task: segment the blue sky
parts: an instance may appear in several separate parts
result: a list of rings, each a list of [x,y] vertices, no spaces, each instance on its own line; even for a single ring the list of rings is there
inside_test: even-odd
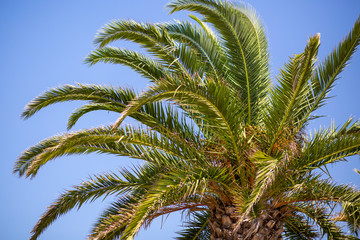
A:
[[[2,239],[27,239],[31,229],[46,208],[60,193],[94,174],[114,170],[120,167],[131,166],[133,162],[126,158],[116,158],[107,156],[93,155],[61,158],[46,165],[33,180],[20,178],[12,174],[13,165],[18,155],[28,147],[47,137],[66,131],[66,121],[72,110],[80,105],[74,102],[51,106],[25,121],[20,120],[21,111],[27,102],[47,89],[65,84],[86,83],[96,83],[117,86],[130,86],[140,90],[146,87],[148,83],[137,74],[122,66],[98,64],[90,68],[81,61],[94,48],[92,41],[95,34],[101,26],[113,19],[131,19],[152,22],[168,21],[174,18],[188,18],[186,13],[168,15],[165,7],[167,0],[146,1],[142,0],[127,1],[115,0],[76,0],[51,1],[1,0],[0,5],[0,48],[1,52],[0,65],[0,78],[2,87],[1,142],[3,156],[0,162],[1,209],[0,222]],[[253,0],[248,2],[257,9],[265,23],[270,46],[272,73],[276,74],[281,66],[291,55],[302,51],[308,37],[321,32],[321,45],[318,58],[322,60],[349,31],[360,13],[360,0],[336,1],[293,1],[283,0],[275,1]],[[360,119],[359,95],[360,85],[360,50],[341,76],[332,95],[336,95],[319,113],[327,116],[311,124],[308,129],[312,130],[321,126],[329,126],[332,119],[338,124],[343,123],[350,115]],[[54,223],[39,239],[46,239],[85,239],[96,218],[108,204],[108,200],[86,205],[78,211],[72,211]],[[161,219],[154,224],[149,231],[142,231],[136,239],[169,239],[180,226],[180,215],[169,216],[161,230]],[[353,171],[355,167],[360,169],[359,157],[352,157],[349,164],[342,164],[330,168],[336,181],[360,186],[360,176]],[[114,122],[118,116],[103,112],[90,114],[81,120],[75,129],[82,129]],[[125,47],[138,48],[132,44],[121,42],[120,46]]]

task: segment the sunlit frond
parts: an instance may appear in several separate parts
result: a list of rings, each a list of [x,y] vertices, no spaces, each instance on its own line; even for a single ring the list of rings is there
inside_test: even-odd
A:
[[[306,94],[311,90],[308,82],[313,73],[319,45],[320,43],[319,35],[315,35],[314,37],[310,38],[304,52],[290,59],[290,62],[284,66],[284,69],[282,69],[278,78],[279,86],[274,87],[271,92],[270,99],[270,104],[268,107],[269,116],[265,117],[264,121],[267,130],[270,143],[270,146],[267,153],[270,154],[274,145],[285,128],[289,126],[296,127],[299,121],[299,115],[301,115],[303,110],[307,105]]]

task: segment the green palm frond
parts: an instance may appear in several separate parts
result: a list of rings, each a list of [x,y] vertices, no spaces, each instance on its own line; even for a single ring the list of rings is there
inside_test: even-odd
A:
[[[35,114],[35,113],[43,108],[56,103],[68,101],[73,101],[77,100],[90,101],[96,103],[111,103],[120,107],[122,107],[134,98],[136,94],[133,90],[129,89],[115,89],[111,87],[100,85],[86,85],[78,84],[78,86],[70,85],[65,85],[57,88],[53,88],[45,92],[34,99],[28,104],[26,106],[21,116],[24,118],[28,118]]]
[[[211,23],[221,35],[223,45],[228,61],[227,67],[230,69],[226,77],[228,82],[232,84],[237,91],[241,92],[242,100],[247,103],[247,107],[248,123],[251,123],[251,118],[257,114],[262,100],[265,96],[269,84],[268,73],[268,61],[267,42],[261,25],[250,10],[241,5],[236,7],[225,1],[197,0],[179,0],[173,2],[168,5],[172,12],[183,10],[193,11],[204,16],[205,21]]]
[[[320,205],[308,204],[306,204],[302,205],[300,204],[296,206],[296,210],[305,214],[319,227],[322,233],[322,237],[326,234],[327,238],[330,239],[352,239],[351,237],[346,235],[339,226],[329,219],[329,215],[326,210],[328,210],[326,208]]]
[[[186,209],[192,210],[194,208],[198,211],[197,207],[202,205],[206,206],[206,202],[209,197],[213,198],[213,194],[206,196],[214,191],[208,188],[211,181],[221,185],[225,189],[230,190],[233,182],[228,173],[229,169],[227,168],[212,167],[210,166],[206,168],[194,168],[192,165],[192,168],[183,169],[179,168],[162,175],[139,204],[136,210],[124,231],[123,239],[132,239],[134,235],[138,232],[142,225],[148,225],[154,218],[154,216],[159,216],[173,212]],[[163,210],[166,207],[167,211]]]
[[[131,217],[134,210],[143,196],[144,191],[139,192],[137,191],[125,196],[120,197],[117,201],[113,202],[109,208],[103,213],[94,226],[88,239],[91,240],[109,240],[116,239],[120,238],[122,234],[126,227],[127,223]]]
[[[309,93],[309,98],[308,109],[306,109],[305,115],[303,119],[299,125],[300,129],[306,123],[313,112],[325,104],[325,102],[329,93],[332,89],[335,83],[338,79],[340,74],[348,64],[352,56],[360,43],[360,16],[356,21],[351,31],[346,37],[333,51],[319,66],[316,71],[316,73],[311,79],[311,83],[312,89]],[[311,117],[314,118],[315,116]]]
[[[272,158],[263,153],[259,151],[252,157],[256,167],[257,171],[255,177],[255,182],[251,193],[247,197],[246,195],[247,201],[243,208],[244,216],[247,216],[253,209],[255,205],[259,202],[266,190],[270,188],[275,181],[278,173],[285,164],[284,161]]]
[[[338,132],[333,129],[335,128],[320,130],[314,134],[312,138],[304,147],[302,155],[296,162],[295,169],[297,166],[299,171],[310,171],[316,168],[319,168],[328,164],[335,163],[339,161],[344,161],[344,157],[345,158],[349,156],[355,155],[360,153],[360,135],[357,129],[358,127],[358,123],[357,121],[350,126],[346,126],[350,124],[345,122],[344,126],[340,127]]]
[[[136,94],[133,90],[124,88],[116,89],[107,86],[91,85],[85,85],[77,84],[79,86],[67,85],[49,90],[32,100],[26,107],[22,115],[24,118],[28,118],[43,108],[55,103],[69,101],[79,100],[91,102],[89,104],[82,107],[74,112],[70,117],[68,124],[68,128],[70,128],[75,124],[78,119],[88,112],[98,110],[104,110],[118,112],[122,112],[127,104],[128,104],[135,98]],[[189,141],[196,142],[198,141],[198,135],[194,130],[191,123],[187,120],[185,120],[184,116],[171,106],[166,104],[155,103],[153,104],[147,104],[138,112],[131,114],[133,118],[147,126],[169,137],[174,137],[178,136],[184,138]]]
[[[80,185],[76,186],[74,190],[70,190],[61,195],[47,210],[42,216],[32,231],[33,234],[31,240],[35,239],[53,222],[62,215],[74,208],[80,208],[84,203],[93,201],[100,197],[105,197],[112,194],[120,194],[129,191],[133,188],[141,187],[139,186],[145,184],[143,183],[129,182],[121,180],[116,174],[106,174],[102,175],[98,175],[86,182],[81,183]]]
[[[108,208],[106,212],[100,217],[92,230],[90,235],[87,239],[92,240],[98,239],[99,240],[104,240],[117,239],[121,237],[122,233],[126,227],[127,222],[131,217],[132,212],[136,205],[139,200],[139,198],[124,197],[119,200],[113,203],[110,208]]]
[[[284,236],[285,234],[286,239],[293,240],[303,240],[314,239],[319,236],[318,235],[311,222],[303,216],[298,214],[294,216],[286,219],[285,220],[285,231]]]
[[[129,183],[133,184],[131,193],[123,195],[106,210],[98,220],[93,229],[89,239],[115,239],[122,235],[138,206],[146,193],[156,181],[158,175],[164,173],[164,166],[150,163],[146,165],[132,169],[132,172],[124,168],[121,172],[122,177]],[[143,187],[135,187],[140,185]]]
[[[61,156],[76,154],[87,154],[92,152],[113,154],[123,156],[127,156],[152,162],[161,161],[170,163],[176,160],[179,165],[182,159],[196,159],[203,154],[190,144],[186,144],[176,141],[175,137],[171,142],[169,139],[159,136],[154,132],[129,127],[113,130],[109,127],[102,127],[89,130],[85,130],[57,136],[44,141],[26,151],[19,158],[14,171],[22,175],[26,172],[26,176],[30,176],[34,177],[41,166],[45,164],[49,161]]]
[[[222,52],[218,42],[208,31],[201,30],[195,25],[189,22],[176,22],[174,23],[165,24],[164,26],[168,31],[170,36],[179,42],[184,43],[195,50],[199,52],[204,60],[202,62],[208,66],[204,67],[208,77],[212,76],[208,74],[213,72],[215,79],[226,76],[224,66],[225,57]]]
[[[202,212],[195,212],[191,214],[190,219],[189,221],[185,223],[184,229],[183,229],[177,234],[181,235],[175,239],[182,240],[205,240],[209,239],[210,236],[209,231],[209,220],[210,215],[208,211],[204,211]]]
[[[81,117],[88,113],[93,111],[97,111],[101,110],[115,112],[120,113],[123,111],[124,107],[117,106],[113,104],[109,103],[90,103],[92,104],[88,104],[84,105],[77,109],[73,111],[69,117],[67,125],[67,130],[70,130],[77,122]]]
[[[153,102],[165,100],[174,101],[190,114],[193,118],[203,121],[199,127],[201,131],[204,126],[209,131],[214,133],[217,137],[223,140],[225,146],[228,145],[235,154],[235,158],[239,160],[239,152],[237,143],[239,142],[240,132],[242,128],[244,116],[244,110],[241,103],[233,101],[236,97],[228,86],[223,83],[210,80],[203,82],[199,80],[180,81],[174,78],[169,81],[163,81],[152,87],[128,105],[114,125],[114,128],[118,127],[125,118],[135,112],[145,104]]]
[[[342,185],[336,184],[328,180],[317,180],[317,178],[313,178],[315,179],[310,179],[306,182],[304,182],[300,191],[295,192],[289,200],[289,202],[302,202],[305,204],[315,201],[319,203],[323,202],[324,203],[335,205],[340,205],[341,209],[339,221],[345,221],[350,224],[352,231],[357,234],[357,233],[360,228],[360,212],[359,208],[360,204],[360,191],[357,190],[346,185]]]
[[[18,176],[23,176],[26,172],[28,168],[29,168],[32,161],[35,157],[43,153],[46,149],[51,148],[58,145],[60,141],[62,138],[62,136],[55,136],[44,140],[24,151],[18,158],[18,159],[15,164],[14,168],[13,173],[20,175]]]
[[[135,168],[133,172],[124,169],[117,174],[113,173],[108,173],[95,176],[89,180],[77,186],[75,186],[73,190],[69,190],[62,194],[47,210],[42,216],[32,231],[33,233],[32,239],[36,239],[48,226],[62,215],[74,208],[79,208],[84,204],[88,202],[92,202],[101,197],[105,198],[111,195],[119,196],[124,195],[121,202],[124,206],[124,200],[130,201],[133,205],[135,197],[146,189],[149,189],[156,179],[156,175],[160,173],[162,169],[161,167],[153,164],[149,164]],[[133,193],[133,197],[127,197],[129,193]],[[118,214],[120,209],[117,209]]]
[[[167,75],[171,74],[168,69],[159,62],[143,55],[139,53],[129,50],[125,49],[121,49],[114,47],[104,47],[94,51],[88,55],[85,59],[85,63],[90,63],[88,64],[93,65],[99,62],[116,64],[120,64],[128,66],[146,78],[150,79],[152,81],[159,81]]]
[[[299,120],[299,116],[303,110],[307,105],[306,95],[310,89],[308,82],[313,73],[318,49],[320,42],[319,35],[310,38],[304,52],[292,58],[289,63],[285,65],[284,69],[282,69],[278,78],[279,86],[272,88],[270,99],[270,104],[268,108],[269,116],[264,119],[265,125],[267,130],[270,143],[269,149],[267,153],[270,154],[274,145],[285,127],[285,129],[288,125],[297,126]]]
[[[161,62],[168,68],[174,71],[178,74],[182,73],[186,76],[191,77],[187,67],[192,68],[188,60],[190,60],[185,58],[190,54],[192,58],[197,58],[197,55],[191,51],[184,55],[180,55],[187,49],[178,46],[168,33],[164,27],[151,24],[145,24],[132,21],[126,21],[114,21],[100,30],[95,39],[95,43],[102,47],[103,47],[117,40],[128,40],[139,44],[145,48],[150,53],[156,57],[157,61]]]

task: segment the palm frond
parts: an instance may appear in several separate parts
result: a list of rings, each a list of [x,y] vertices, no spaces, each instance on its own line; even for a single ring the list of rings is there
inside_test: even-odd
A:
[[[67,125],[67,130],[70,130],[77,122],[81,117],[88,113],[93,111],[97,111],[101,110],[114,112],[121,113],[125,107],[121,107],[113,104],[111,103],[91,103],[82,106],[79,108],[73,111],[69,117]]]
[[[133,187],[131,192],[129,194],[123,195],[108,208],[102,215],[94,226],[88,239],[109,240],[118,239],[122,235],[138,205],[141,201],[148,190],[158,177],[164,170],[163,166],[161,166],[154,164],[146,164],[146,165],[138,167],[130,171],[123,169],[121,175],[130,183],[135,183],[134,186],[138,184],[145,187]]]
[[[325,104],[325,102],[329,93],[332,89],[335,83],[338,79],[340,74],[348,64],[352,56],[360,43],[360,16],[356,21],[351,31],[346,37],[333,51],[319,66],[316,71],[315,75],[311,79],[312,92],[309,92],[310,96],[308,97],[309,101],[308,107],[302,121],[299,125],[300,129],[306,123],[313,112]],[[315,117],[314,115],[310,120]]]
[[[292,197],[289,200],[289,202],[302,202],[305,204],[315,201],[320,204],[325,203],[335,206],[336,205],[340,205],[341,209],[340,215],[343,217],[338,220],[340,221],[345,220],[351,227],[353,233],[357,234],[360,228],[360,212],[359,208],[360,204],[360,191],[357,190],[346,185],[339,185],[332,182],[328,180],[318,180],[317,178],[313,178],[302,184],[301,190],[298,190],[291,194]]]
[[[254,162],[257,169],[255,176],[255,182],[251,192],[248,196],[246,196],[247,201],[243,209],[243,216],[245,217],[252,211],[254,207],[260,200],[263,195],[267,189],[271,188],[272,184],[275,182],[277,175],[281,168],[285,165],[284,161],[279,160],[271,157],[259,151],[253,155],[252,159]]]
[[[296,215],[285,219],[285,230],[284,235],[286,239],[293,240],[303,240],[314,239],[319,236],[318,235],[311,222],[303,216],[299,214]]]
[[[199,206],[206,205],[207,196],[206,195],[214,191],[208,188],[210,181],[220,184],[226,189],[230,190],[233,181],[229,173],[229,169],[209,166],[208,168],[199,167],[195,168],[193,167],[185,169],[177,168],[172,171],[162,175],[149,191],[142,201],[141,201],[126,228],[123,235],[123,239],[132,239],[143,225],[147,225],[157,216],[181,210],[188,209],[190,210]],[[167,207],[167,211],[162,210]],[[213,198],[212,194],[209,195]]]
[[[330,220],[330,217],[326,210],[328,210],[327,209],[321,206],[313,204],[303,204],[305,205],[298,204],[295,209],[298,211],[303,213],[311,219],[320,229],[322,233],[322,237],[326,234],[327,238],[330,239],[341,239],[345,240],[348,239],[352,239],[351,237],[346,235],[339,226],[334,223],[334,222]]]
[[[189,221],[185,223],[184,229],[177,233],[181,235],[175,239],[180,240],[206,240],[210,238],[209,227],[209,220],[210,214],[207,210],[202,212],[195,212],[191,214],[190,219]]]
[[[13,173],[18,174],[20,177],[24,175],[29,167],[32,161],[31,160],[35,158],[37,156],[43,153],[46,149],[51,148],[58,145],[63,137],[58,135],[58,136],[51,137],[44,140],[24,151],[18,158],[18,159],[15,164],[14,168]]]
[[[185,76],[190,77],[188,70],[192,68],[191,64],[186,59],[190,54],[193,59],[197,58],[196,54],[190,51],[190,52],[175,43],[175,42],[169,35],[164,27],[151,24],[145,24],[132,21],[123,21],[114,21],[101,29],[98,33],[95,39],[95,43],[99,44],[100,47],[104,47],[110,43],[119,40],[128,40],[139,44],[145,48],[150,53],[156,57],[157,61],[161,62],[165,66],[178,74],[182,73]]]
[[[57,136],[44,141],[24,152],[21,156],[16,164],[15,172],[17,172],[21,175],[25,174],[34,177],[40,168],[49,161],[61,156],[76,154],[86,154],[94,152],[103,153],[108,153],[123,156],[128,156],[153,162],[160,161],[168,162],[170,165],[174,160],[180,165],[181,159],[197,159],[202,153],[191,145],[182,144],[174,139],[171,141],[168,139],[157,135],[155,132],[132,128],[130,127],[114,130],[109,127],[102,128],[96,128],[89,130],[85,130]]]
[[[108,174],[98,175],[88,181],[84,182],[79,185],[74,187],[74,190],[65,191],[47,210],[42,216],[32,231],[33,234],[31,240],[37,239],[40,234],[53,222],[62,215],[74,208],[80,208],[85,203],[94,201],[100,197],[106,197],[113,194],[118,195],[132,190],[138,188],[145,188],[152,182],[147,179],[155,178],[153,173],[147,177],[146,182],[144,177],[138,178],[134,181],[124,181],[116,174],[112,173]]]
[[[128,66],[146,78],[150,79],[152,81],[159,81],[163,78],[170,73],[167,68],[162,65],[161,63],[151,59],[141,54],[134,51],[112,47],[104,47],[94,51],[88,55],[85,59],[85,63],[90,63],[88,64],[93,65],[99,62],[118,64]]]
[[[214,77],[217,79],[226,75],[224,71],[224,58],[225,58],[216,38],[215,40],[213,35],[207,31],[202,30],[197,27],[193,24],[189,22],[180,22],[178,21],[174,23],[164,24],[164,26],[172,37],[177,41],[187,45],[200,53],[203,59],[202,63],[208,65],[205,67],[203,67],[207,77],[211,77],[210,73],[213,73]]]
[[[34,99],[28,104],[26,106],[21,116],[26,119],[30,117],[43,108],[53,104],[61,102],[79,100],[90,101],[96,103],[111,103],[117,106],[122,107],[134,98],[135,94],[134,90],[128,89],[115,89],[111,87],[100,85],[86,85],[78,84],[78,86],[70,85],[66,85],[48,90]]]
[[[297,126],[299,120],[298,118],[303,110],[304,106],[307,106],[306,94],[310,91],[310,87],[308,81],[312,75],[319,45],[320,43],[319,35],[315,35],[314,37],[310,38],[304,52],[292,58],[289,63],[284,66],[284,69],[281,70],[280,75],[277,80],[279,81],[279,86],[274,87],[271,92],[270,100],[270,104],[268,107],[269,116],[264,118],[265,125],[267,130],[270,143],[270,146],[267,153],[270,154],[274,145],[283,131],[284,127],[288,125]]]
[[[250,9],[243,6],[237,6],[225,1],[199,0],[177,0],[167,5],[173,13],[182,10],[194,11],[204,16],[205,21],[210,22],[221,35],[222,41],[228,61],[227,66],[230,70],[227,75],[226,80],[233,85],[234,89],[240,92],[242,100],[247,103],[247,107],[248,123],[251,123],[251,117],[257,118],[258,109],[266,94],[269,82],[268,73],[268,60],[267,43],[263,29],[256,16]]]
[[[26,106],[22,116],[27,119],[43,108],[56,103],[61,102],[78,100],[89,101],[90,105],[86,105],[75,111],[70,117],[68,124],[68,128],[71,128],[81,116],[91,111],[100,110],[105,110],[117,112],[121,112],[136,96],[136,94],[133,90],[124,88],[116,89],[110,87],[97,85],[84,85],[78,84],[78,86],[71,85],[67,85],[47,91],[34,99]],[[184,116],[175,109],[171,105],[158,103],[144,105],[139,112],[134,113],[131,117],[166,136],[181,139],[182,137],[191,142],[194,143],[198,142],[199,136],[194,130],[189,120],[185,120]]]
[[[94,226],[88,238],[90,240],[114,240],[120,238],[123,232],[137,205],[141,199],[145,191],[140,192],[133,192],[132,194],[120,197],[121,198],[111,204],[111,206],[103,213]]]
[[[359,123],[356,121],[351,126],[349,121],[342,126],[338,128],[338,131],[333,127],[329,129],[320,130],[316,132],[310,141],[305,144],[302,154],[294,163],[295,163],[294,167],[301,171],[310,171],[313,169],[319,168],[328,164],[335,163],[339,161],[343,161],[345,157],[355,155],[360,153],[360,135],[358,131],[358,127]]]
[[[243,103],[234,100],[236,96],[226,84],[210,80],[205,81],[197,80],[191,80],[185,81],[174,78],[165,82],[165,80],[152,87],[128,105],[114,125],[114,128],[118,127],[125,118],[135,112],[145,104],[165,100],[172,101],[181,106],[194,118],[202,120],[202,125],[198,127],[201,129],[205,127],[225,142],[225,146],[229,144],[239,162],[238,137],[242,137],[239,133],[242,129],[244,114]]]

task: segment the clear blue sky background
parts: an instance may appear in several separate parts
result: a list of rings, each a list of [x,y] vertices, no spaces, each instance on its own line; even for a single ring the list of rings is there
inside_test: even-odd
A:
[[[165,7],[167,0],[148,1],[144,0],[125,1],[121,0],[69,0],[55,1],[1,0],[0,5],[0,77],[2,89],[1,136],[0,186],[1,190],[0,207],[1,211],[0,218],[1,239],[19,240],[28,238],[30,230],[45,209],[60,193],[96,173],[108,171],[133,164],[129,159],[95,155],[61,158],[46,165],[33,180],[19,178],[12,174],[12,167],[18,155],[26,148],[49,136],[66,131],[67,117],[79,103],[68,103],[55,105],[42,111],[27,121],[20,120],[20,114],[26,103],[46,89],[68,83],[97,83],[118,86],[132,86],[139,90],[145,88],[148,83],[135,73],[125,67],[100,64],[90,68],[82,63],[83,58],[93,49],[92,40],[98,29],[103,25],[113,19],[132,19],[153,22],[168,21],[174,18],[186,18],[187,14],[168,15]],[[249,2],[257,9],[265,23],[268,34],[271,56],[272,73],[276,74],[281,66],[291,55],[302,51],[309,36],[321,32],[321,44],[319,57],[321,61],[348,32],[360,13],[360,0],[334,1],[291,1],[287,0],[275,1],[253,0]],[[359,95],[360,85],[360,50],[352,60],[333,92],[336,97],[329,100],[329,104],[320,111],[327,117],[317,121],[308,128],[313,130],[320,125],[329,126],[332,118],[341,125],[350,115],[360,119]],[[74,239],[85,239],[92,224],[109,202],[105,200],[86,205],[80,211],[73,211],[58,220],[41,236],[41,240]],[[180,223],[180,215],[169,216],[165,225],[160,229],[160,220],[148,231],[142,231],[136,239],[169,239],[179,227]],[[360,168],[359,157],[353,157],[350,164],[342,164],[331,168],[335,180],[360,186],[360,176],[353,171],[355,167]],[[90,114],[81,120],[75,129],[87,128],[114,122],[118,116],[104,112]],[[122,42],[120,46],[136,48],[133,44]]]

